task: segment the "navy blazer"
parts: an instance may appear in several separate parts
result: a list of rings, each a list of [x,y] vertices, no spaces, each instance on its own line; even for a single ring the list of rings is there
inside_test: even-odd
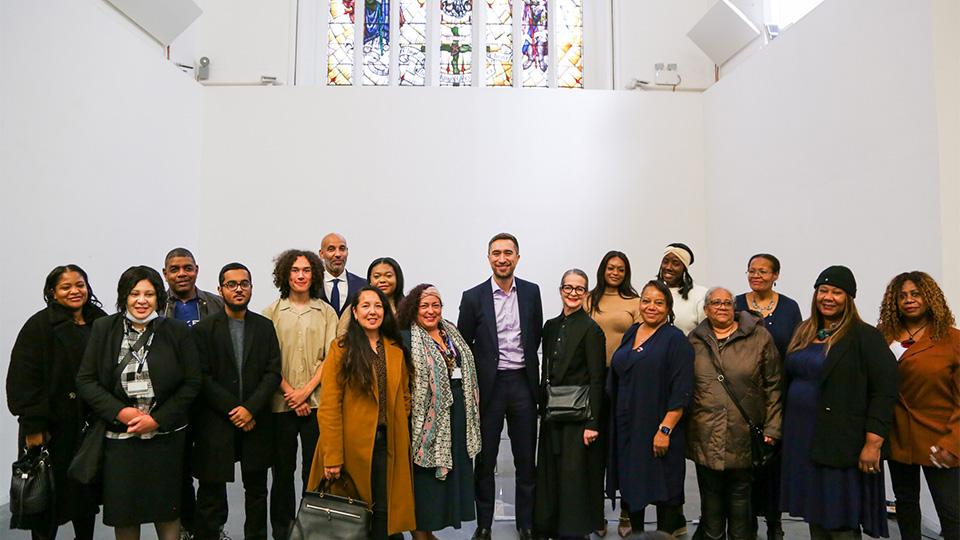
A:
[[[325,287],[321,287],[320,294],[321,299],[333,307],[338,316],[341,316],[343,311],[348,307],[352,298],[360,289],[369,284],[366,280],[348,271],[346,273],[346,277],[348,289],[347,296],[343,301],[343,308],[339,309],[331,304],[325,293]]]
[[[491,280],[489,279],[463,293],[460,305],[457,327],[474,354],[479,388],[481,414],[494,387],[499,359],[499,346]],[[532,398],[536,401],[537,391],[539,384],[539,361],[538,352],[543,324],[542,304],[539,285],[514,277],[518,298],[522,346],[526,373]]]

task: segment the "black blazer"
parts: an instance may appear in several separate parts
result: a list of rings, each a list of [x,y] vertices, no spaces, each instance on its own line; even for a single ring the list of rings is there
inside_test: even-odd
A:
[[[592,417],[584,424],[583,428],[601,432],[601,417],[604,410],[606,367],[605,337],[603,331],[584,310],[579,310],[566,317],[562,315],[546,322],[543,329],[543,347],[542,378],[543,384],[539,406],[541,414],[545,414],[546,396],[546,380],[549,379],[552,386],[589,386],[589,397]],[[560,343],[561,337],[565,342]]]
[[[460,305],[457,326],[473,353],[477,371],[481,413],[494,387],[499,359],[499,348],[495,313],[491,280],[488,279],[463,293]],[[536,284],[515,277],[518,299],[523,355],[531,396],[536,400],[539,383],[539,358],[537,352],[540,345],[543,321],[542,306],[539,288]]]
[[[272,396],[280,384],[281,353],[273,323],[265,317],[248,310],[245,317],[242,368],[242,390],[238,375],[228,318],[222,310],[198,322],[193,329],[199,351],[203,380],[201,394],[193,413],[195,439],[192,457],[193,476],[202,481],[215,482],[234,481],[235,442],[240,439],[240,462],[243,470],[264,470],[273,464],[275,434],[270,406]],[[229,411],[243,405],[254,417],[257,425],[248,433],[234,426],[229,419]]]
[[[369,284],[366,280],[348,271],[346,273],[346,277],[348,289],[347,296],[343,301],[343,308],[339,309],[331,304],[325,293],[325,287],[321,287],[320,294],[320,298],[333,307],[339,317],[342,313],[349,305],[352,298],[360,289]]]
[[[17,415],[23,435],[39,433],[46,431],[58,436],[59,426],[77,430],[82,416],[80,404],[76,394],[76,376],[86,343],[82,330],[73,323],[72,313],[58,304],[52,302],[48,307],[31,316],[21,329],[13,348],[6,382],[7,400],[11,413]],[[87,325],[106,315],[100,308],[88,304],[84,309],[84,319]]]
[[[889,455],[888,435],[893,421],[893,409],[898,387],[898,371],[896,359],[879,331],[872,326],[861,322],[830,348],[820,376],[820,392],[812,450],[812,460],[818,464],[840,468],[857,466],[867,432],[884,437],[883,456]]]
[[[201,377],[198,352],[192,335],[187,325],[180,321],[161,317],[151,322],[155,332],[147,358],[150,376],[157,403],[151,415],[159,425],[159,431],[168,432],[187,425],[189,407],[200,391]],[[120,384],[119,354],[124,328],[123,322],[125,313],[120,312],[96,321],[77,376],[77,389],[80,396],[100,418],[107,422],[108,430],[123,431],[127,428],[115,418],[122,408],[133,405],[133,400],[126,396]]]

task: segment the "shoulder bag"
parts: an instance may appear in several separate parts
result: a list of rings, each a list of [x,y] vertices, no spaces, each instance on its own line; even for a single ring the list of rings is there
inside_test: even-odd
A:
[[[33,448],[25,449],[24,455],[12,464],[12,475],[10,491],[10,510],[13,515],[13,523],[23,522],[25,518],[42,513],[48,509],[53,498],[55,489],[52,463],[46,446],[41,445]]]
[[[741,415],[747,423],[750,437],[751,454],[752,464],[753,468],[763,468],[774,456],[777,450],[773,445],[769,445],[764,442],[763,426],[753,422],[741,404],[739,399],[728,384],[723,370],[719,363],[718,359],[711,352],[711,359],[717,373],[717,379],[731,399]]]

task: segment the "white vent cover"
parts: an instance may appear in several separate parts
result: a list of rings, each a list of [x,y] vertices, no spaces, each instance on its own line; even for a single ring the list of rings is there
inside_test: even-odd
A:
[[[760,32],[745,14],[728,0],[719,0],[686,35],[717,65],[722,65],[734,55],[759,36]]]
[[[198,5],[192,0],[106,0],[151,36],[163,45],[169,45],[201,15],[202,11]]]

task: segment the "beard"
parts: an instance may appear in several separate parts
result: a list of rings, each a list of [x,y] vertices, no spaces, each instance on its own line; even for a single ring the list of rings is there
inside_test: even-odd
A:
[[[224,300],[225,305],[235,312],[245,311],[250,301],[249,296],[246,300],[241,303],[237,303],[237,304]]]

